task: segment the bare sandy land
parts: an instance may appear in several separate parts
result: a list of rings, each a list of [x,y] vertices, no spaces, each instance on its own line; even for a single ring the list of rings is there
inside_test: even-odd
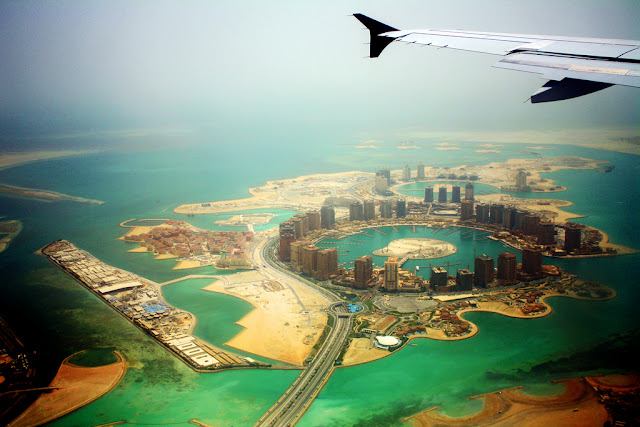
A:
[[[450,243],[440,240],[428,238],[406,238],[404,239],[397,239],[392,241],[385,247],[381,249],[373,251],[373,254],[378,256],[399,257],[408,257],[411,259],[429,259],[443,257],[450,255],[457,252],[457,247]]]
[[[225,344],[232,347],[271,359],[301,366],[320,336],[327,321],[327,314],[321,311],[329,304],[324,297],[304,286],[291,283],[286,284],[270,281],[259,272],[251,271],[223,277],[203,289],[226,294],[240,298],[252,304],[256,308],[237,323],[246,328]]]
[[[136,253],[145,253],[149,252],[146,247],[142,246],[138,246],[138,247],[128,250],[127,252]]]
[[[331,181],[351,178],[362,175],[372,175],[374,174],[355,171],[342,173],[306,175],[294,178],[275,181],[268,181],[264,186],[249,189],[251,197],[241,199],[203,203],[184,204],[174,209],[174,213],[189,214],[217,213],[270,208],[286,208],[303,201],[308,205],[310,199],[315,199],[309,194],[289,194],[283,195],[290,187],[304,183],[325,182],[327,186],[331,187]],[[323,194],[312,201],[320,205],[327,195]]]
[[[527,177],[528,182],[542,180],[540,173],[544,173],[553,172],[564,169],[597,169],[599,165],[608,162],[582,158],[578,157],[552,157],[554,158],[534,159],[510,159],[504,162],[493,162],[485,166],[478,167],[482,172],[482,178],[477,182],[485,183],[499,187],[506,186],[511,186],[515,184],[515,174],[519,169],[523,169],[532,175]],[[554,181],[547,178],[543,187],[554,186]]]
[[[484,400],[484,408],[478,413],[463,417],[453,418],[437,412],[436,407],[404,419],[415,426],[449,426],[453,425],[474,426],[575,426],[601,426],[606,422],[608,415],[604,406],[598,402],[598,396],[590,385],[583,378],[566,380],[561,382],[565,387],[565,392],[552,396],[534,396],[523,393],[518,389],[508,389],[471,398]]]
[[[542,197],[539,199],[521,199],[505,194],[490,194],[488,195],[477,195],[476,199],[485,203],[506,203],[515,205],[519,208],[536,211],[544,215],[549,219],[557,223],[563,223],[571,219],[583,217],[580,215],[564,211],[560,208],[572,206],[572,202],[554,199],[545,199]],[[548,205],[543,203],[549,202]]]
[[[177,257],[177,256],[170,254],[159,254],[153,259],[157,260],[172,259],[178,258]]]
[[[197,268],[201,266],[201,265],[200,261],[194,260],[181,260],[183,261],[179,261],[177,265],[172,269],[175,270],[181,270],[186,269]]]
[[[501,153],[501,151],[500,150],[490,149],[482,149],[478,150],[475,150],[475,152],[482,153]]]
[[[130,228],[130,230],[122,236],[117,239],[122,240],[124,240],[125,235],[126,236],[135,236],[148,233],[153,229],[157,227],[154,226],[137,226]]]
[[[9,425],[10,427],[27,426],[34,426],[44,424],[58,418],[92,402],[105,394],[115,387],[126,372],[126,364],[119,353],[115,352],[119,359],[116,363],[99,367],[88,368],[76,366],[68,363],[69,358],[65,359],[61,365],[57,374],[49,386],[57,389],[49,393],[42,394],[32,405]]]
[[[352,339],[346,352],[343,358],[342,365],[345,366],[350,366],[370,362],[392,354],[388,351],[372,347],[370,338],[355,338]]]

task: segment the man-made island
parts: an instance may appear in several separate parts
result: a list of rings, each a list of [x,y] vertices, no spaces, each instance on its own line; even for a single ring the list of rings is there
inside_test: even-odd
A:
[[[222,269],[240,268],[259,270],[222,276],[189,276],[160,285],[105,264],[65,241],[54,242],[42,250],[44,255],[194,369],[203,372],[242,367],[264,368],[268,365],[214,347],[193,335],[195,316],[165,303],[160,286],[191,278],[212,278],[212,283],[203,289],[232,295],[250,302],[255,309],[238,323],[246,328],[226,344],[258,355],[300,366],[309,364],[314,372],[321,367],[324,382],[336,366],[347,366],[371,361],[388,355],[417,338],[456,340],[473,337],[479,328],[463,318],[468,311],[488,311],[512,317],[535,318],[551,313],[546,297],[563,296],[592,300],[614,299],[615,291],[595,283],[582,281],[554,265],[542,265],[542,255],[567,257],[612,255],[633,252],[632,248],[610,246],[604,232],[565,221],[570,215],[558,209],[570,202],[522,199],[507,195],[474,194],[474,183],[484,181],[507,191],[511,179],[519,191],[563,191],[535,173],[556,168],[596,168],[600,162],[574,158],[557,158],[507,162],[482,168],[470,168],[455,179],[469,178],[463,197],[460,186],[439,187],[437,201],[432,187],[425,186],[424,197],[401,196],[391,184],[391,170],[373,175],[358,172],[330,175],[317,175],[273,182],[260,189],[253,189],[254,198],[242,201],[208,202],[176,208],[176,212],[189,215],[249,209],[287,208],[303,211],[276,228],[256,233],[251,225],[256,221],[268,222],[269,215],[240,214],[225,224],[247,225],[248,231],[206,231],[179,220],[160,220],[152,225],[122,226],[132,228],[122,239],[140,244],[136,252],[152,252],[160,259],[176,257],[186,267],[212,266]],[[457,252],[457,247],[442,240],[416,238],[392,241],[374,253],[388,258],[383,267],[372,267],[369,255],[355,260],[353,270],[338,263],[337,249],[325,246],[334,242],[339,245],[359,234],[379,233],[387,236],[402,227],[431,228],[436,232],[480,233],[524,253],[520,264],[512,251],[500,254],[496,270],[493,258],[482,255],[476,257],[474,271],[459,268],[455,277],[440,266],[433,266],[429,278],[401,268],[408,259],[438,259]],[[284,396],[297,396],[296,382]],[[454,179],[435,170],[435,179]],[[312,381],[313,376],[303,372],[304,381]],[[430,182],[423,169],[420,181]],[[348,297],[354,304],[335,302]],[[313,386],[316,394],[324,383]],[[534,168],[533,172],[523,170],[524,166]]]
[[[253,367],[264,365],[249,358],[232,354],[212,346],[193,335],[196,319],[192,314],[169,305],[162,296],[159,284],[134,274],[105,264],[87,252],[76,247],[68,241],[62,240],[51,243],[40,251],[53,263],[60,268],[139,328],[196,370],[208,371],[228,368]]]
[[[631,374],[591,376],[558,381],[564,388],[563,392],[550,396],[537,396],[528,394],[519,387],[494,392],[469,398],[484,400],[484,407],[480,412],[462,417],[450,417],[440,413],[437,406],[404,419],[416,427],[455,426],[513,425],[524,426],[555,425],[607,425],[620,426],[633,425],[637,420],[635,413],[637,409],[640,383],[638,374]]]
[[[126,225],[130,220],[119,224],[130,229],[121,239],[125,241],[139,243],[137,248],[130,250],[130,252],[150,252],[155,254],[157,259],[177,259],[180,263],[173,269],[185,269],[211,265],[218,269],[245,269],[251,267],[246,253],[248,244],[252,241],[253,233],[246,231],[212,231],[199,229],[183,221],[169,220],[158,220],[160,224],[153,226],[130,226]]]
[[[75,365],[69,361],[76,355],[70,356],[63,361],[54,379],[50,384],[31,406],[18,417],[8,424],[9,427],[34,426],[43,425],[78,409],[90,403],[111,391],[125,375],[126,369],[126,363],[119,353],[114,352],[117,361],[108,365],[93,367],[84,367]]]

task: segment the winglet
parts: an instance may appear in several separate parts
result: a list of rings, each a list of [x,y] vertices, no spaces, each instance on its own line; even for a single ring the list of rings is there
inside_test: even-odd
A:
[[[353,15],[356,18],[369,29],[371,38],[370,43],[370,58],[378,57],[385,47],[395,40],[396,38],[380,36],[378,35],[391,31],[397,31],[397,29],[380,22],[361,14],[357,13]]]

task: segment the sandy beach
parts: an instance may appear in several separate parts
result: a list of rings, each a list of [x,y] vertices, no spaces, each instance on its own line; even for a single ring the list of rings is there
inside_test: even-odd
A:
[[[268,279],[259,272],[251,271],[222,277],[203,289],[210,291],[222,293],[240,298],[253,305],[255,309],[236,323],[246,328],[225,344],[263,357],[296,365],[302,365],[320,336],[327,321],[327,314],[322,311],[328,304],[327,300],[319,294],[301,285],[279,283]]]
[[[8,425],[12,427],[35,426],[44,424],[54,420],[92,402],[110,391],[119,383],[126,371],[126,363],[119,353],[114,352],[119,360],[113,364],[97,367],[82,367],[70,364],[69,360],[73,355],[64,360],[50,386],[54,390],[48,393],[43,394],[24,412]]]

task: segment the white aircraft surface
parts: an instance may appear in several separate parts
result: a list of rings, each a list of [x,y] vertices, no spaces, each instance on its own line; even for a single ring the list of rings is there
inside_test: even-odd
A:
[[[385,47],[394,41],[492,54],[503,56],[493,67],[540,74],[542,78],[550,80],[530,97],[532,103],[548,102],[569,99],[589,94],[616,85],[640,87],[640,41],[629,40],[566,37],[450,30],[399,30],[358,13],[353,15],[370,30],[370,58],[378,57]]]

